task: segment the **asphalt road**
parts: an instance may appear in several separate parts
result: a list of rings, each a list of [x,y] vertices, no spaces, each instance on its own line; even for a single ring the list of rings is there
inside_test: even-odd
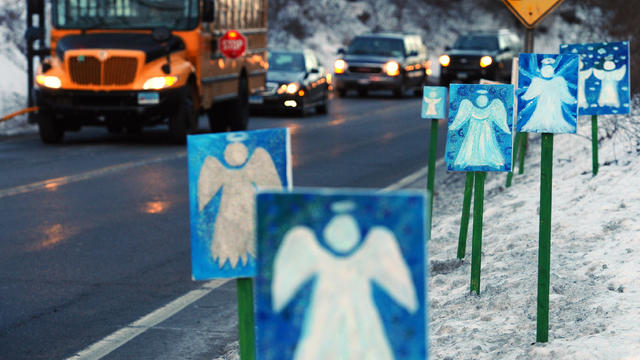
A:
[[[68,134],[64,143],[57,146],[44,146],[35,134],[0,139],[0,359],[65,359],[203,284],[191,281],[187,166],[185,146],[168,145],[166,128],[151,129],[139,135],[110,135],[105,129],[90,129]],[[294,187],[383,188],[427,165],[429,120],[420,119],[420,98],[395,99],[382,92],[369,98],[332,99],[329,115],[311,115],[304,118],[269,116],[251,116],[251,129],[286,127],[291,128]],[[229,281],[162,323],[152,327],[106,356],[105,359],[212,359],[224,353],[224,346],[236,339],[236,298],[234,281]],[[440,124],[439,158],[444,152],[445,122]]]

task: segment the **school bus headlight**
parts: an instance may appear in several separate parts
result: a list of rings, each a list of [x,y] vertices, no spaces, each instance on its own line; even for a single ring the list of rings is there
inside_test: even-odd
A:
[[[347,64],[343,59],[339,59],[335,61],[334,66],[334,71],[336,74],[340,74],[344,73],[347,67]]]
[[[492,64],[493,60],[491,56],[483,56],[480,60],[480,66],[484,68],[489,66]]]
[[[385,73],[389,76],[396,76],[400,74],[400,68],[399,64],[395,61],[389,61],[383,65],[383,69]]]
[[[450,57],[447,55],[442,55],[441,57],[440,55],[439,61],[442,66],[445,67],[449,66],[450,62]]]
[[[58,77],[54,76],[46,75],[38,75],[36,78],[36,83],[41,86],[48,87],[46,88],[59,89],[61,86],[61,81]]]
[[[158,90],[169,87],[173,85],[178,81],[178,77],[174,76],[163,76],[159,77],[153,77],[149,79],[144,83],[143,88],[145,90]]]

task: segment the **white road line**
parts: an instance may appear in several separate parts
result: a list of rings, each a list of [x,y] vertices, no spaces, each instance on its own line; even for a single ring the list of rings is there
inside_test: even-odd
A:
[[[193,290],[168,304],[160,308],[119,330],[70,357],[66,360],[97,360],[102,358],[144,332],[167,319],[222,285],[229,281],[229,279],[217,279],[205,283],[201,288]]]
[[[137,336],[169,318],[224,284],[230,279],[217,279],[208,282],[200,288],[191,291],[170,303],[160,308],[132,323],[125,327],[120,329],[69,358],[66,360],[98,360],[102,358],[128,342]],[[390,191],[397,190],[412,184],[427,173],[427,167],[425,167],[384,188],[380,191]]]
[[[169,155],[133,162],[124,163],[90,171],[74,175],[66,176],[37,182],[0,190],[0,199],[6,197],[22,194],[39,190],[55,188],[64,185],[90,179],[108,174],[122,171],[128,169],[137,167],[187,157],[187,151],[182,151],[177,153]]]

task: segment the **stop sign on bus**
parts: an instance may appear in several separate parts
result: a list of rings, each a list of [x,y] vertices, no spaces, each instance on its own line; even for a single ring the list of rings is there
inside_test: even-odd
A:
[[[222,54],[226,57],[234,59],[239,57],[243,55],[246,50],[246,38],[236,30],[230,30],[223,35],[220,39],[219,44],[219,49]]]

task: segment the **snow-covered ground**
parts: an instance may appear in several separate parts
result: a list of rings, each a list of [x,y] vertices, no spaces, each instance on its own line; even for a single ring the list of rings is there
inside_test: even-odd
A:
[[[438,359],[640,359],[640,221],[640,187],[637,180],[640,173],[640,154],[636,143],[621,135],[603,142],[599,151],[601,168],[597,176],[593,177],[591,171],[590,117],[580,117],[579,135],[555,135],[554,145],[550,312],[549,343],[532,345],[536,338],[536,314],[540,157],[540,136],[531,136],[525,174],[515,176],[513,187],[505,188],[505,174],[488,174],[484,213],[481,293],[478,297],[469,293],[471,234],[467,244],[467,256],[463,262],[456,261],[457,242],[465,174],[445,172],[441,165],[437,178],[432,239],[428,246],[431,269],[429,281],[430,356]],[[630,117],[620,116],[619,121],[623,122]]]

